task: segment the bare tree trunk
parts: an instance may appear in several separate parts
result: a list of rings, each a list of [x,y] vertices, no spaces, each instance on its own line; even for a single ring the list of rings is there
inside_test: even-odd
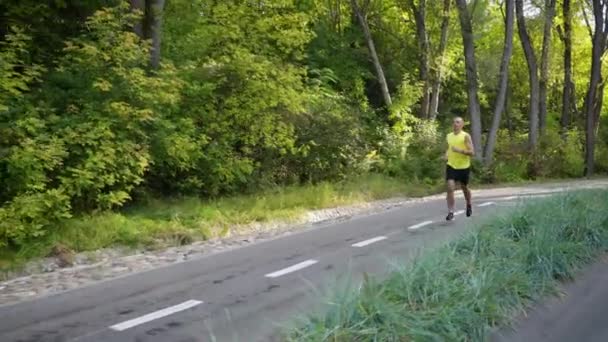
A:
[[[562,97],[562,113],[560,121],[562,132],[564,136],[570,126],[573,115],[575,104],[575,89],[572,72],[572,25],[571,0],[563,0],[562,8],[563,14],[563,32],[559,30],[561,38],[564,44],[564,85]]]
[[[134,26],[133,29],[134,33],[137,34],[140,38],[144,39],[145,37],[143,28],[144,26],[145,15],[146,1],[144,0],[130,0],[130,4],[132,12],[133,11],[138,11],[142,16]]]
[[[362,12],[356,0],[351,0],[352,7],[362,29],[376,72],[376,75],[380,84],[381,89],[386,108],[388,109],[392,106],[392,101],[382,66],[379,59],[376,51],[374,42],[365,16]]]
[[[150,53],[150,64],[153,69],[157,69],[160,65],[161,50],[162,30],[163,15],[165,0],[148,0],[149,25],[150,31],[150,37],[152,41],[152,47]]]
[[[465,67],[467,83],[468,106],[468,110],[470,114],[471,126],[472,129],[471,134],[475,150],[475,155],[478,160],[482,158],[481,134],[482,132],[480,106],[477,92],[478,88],[477,70],[475,57],[474,44],[474,40],[470,13],[468,9],[466,0],[456,0],[463,41],[463,47],[465,59]]]
[[[420,0],[417,7],[414,0],[409,0],[408,5],[413,14],[416,27],[416,34],[418,43],[420,63],[419,68],[419,72],[420,80],[423,84],[423,91],[419,114],[420,118],[429,118],[430,86],[430,82],[429,78],[430,70],[429,58],[430,46],[428,34],[426,28],[426,20],[425,16],[426,8],[426,0]]]
[[[523,6],[523,0],[515,0],[516,6],[516,14],[518,26],[518,31],[528,66],[530,89],[529,112],[529,122],[528,145],[531,150],[535,150],[538,143],[539,119],[539,88],[538,69],[536,56],[532,46],[531,41],[526,28]]]
[[[511,88],[507,83],[507,95],[505,101],[505,112],[507,128],[510,138],[514,138],[514,131],[512,119],[511,114],[510,102],[509,100],[511,96],[512,90],[511,92]]]
[[[605,17],[608,15],[608,6],[601,0],[593,0],[594,23],[594,27],[592,51],[592,61],[589,86],[585,99],[585,104],[584,109],[586,120],[585,169],[585,176],[590,176],[594,174],[595,158],[595,148],[596,132],[598,125],[598,115],[601,110],[602,99],[603,95],[602,57],[606,49],[606,42],[608,18]]]
[[[514,22],[514,0],[505,0],[505,10],[506,14],[505,21],[505,34],[504,39],[503,52],[500,69],[500,74],[499,87],[494,109],[493,118],[484,153],[484,165],[489,166],[492,162],[497,135],[501,120],[501,115],[505,108],[506,99],[508,84],[510,59],[511,59],[513,48]]]
[[[443,7],[440,43],[438,51],[439,61],[435,63],[435,74],[433,81],[431,95],[431,101],[429,111],[429,116],[431,120],[437,119],[436,118],[438,110],[441,84],[443,77],[443,70],[445,62],[445,51],[447,47],[449,30],[450,8],[451,0],[444,0]]]
[[[556,4],[556,0],[545,0],[545,17],[543,38],[541,56],[541,65],[539,85],[539,128],[541,135],[543,134],[546,126],[547,114],[547,87],[549,75],[549,56],[552,43],[552,31],[555,14]]]

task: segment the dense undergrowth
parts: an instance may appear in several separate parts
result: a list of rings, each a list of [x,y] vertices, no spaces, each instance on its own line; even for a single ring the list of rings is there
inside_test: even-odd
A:
[[[608,249],[608,192],[599,190],[572,193],[530,202],[505,215],[484,223],[474,231],[436,250],[424,254],[409,265],[395,270],[384,281],[369,277],[359,286],[350,285],[345,289],[337,289],[320,312],[311,315],[304,319],[289,333],[289,341],[485,341],[491,329],[508,322],[517,314],[528,308],[533,302],[555,293],[560,281],[571,279],[580,268]]]

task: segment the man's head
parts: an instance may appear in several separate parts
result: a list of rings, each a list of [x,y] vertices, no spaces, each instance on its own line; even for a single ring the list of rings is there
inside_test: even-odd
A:
[[[464,125],[464,121],[463,118],[459,117],[455,117],[453,120],[453,131],[457,133],[461,131]]]

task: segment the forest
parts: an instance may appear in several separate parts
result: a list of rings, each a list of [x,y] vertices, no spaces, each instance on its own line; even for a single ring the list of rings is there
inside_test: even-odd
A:
[[[443,182],[445,137],[453,117],[464,116],[475,147],[474,179],[478,183],[501,183],[554,178],[588,177],[608,172],[608,118],[604,113],[604,58],[608,45],[608,0],[595,0],[95,0],[1,0],[0,9],[0,248],[21,248],[48,235],[70,219],[119,211],[154,200],[192,197],[209,200],[301,185],[344,182],[362,175],[379,175],[404,183],[435,187]]]

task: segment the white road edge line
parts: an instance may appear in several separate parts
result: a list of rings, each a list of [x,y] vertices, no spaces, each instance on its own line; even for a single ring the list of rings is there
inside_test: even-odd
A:
[[[490,206],[495,204],[495,202],[484,202],[486,203],[479,204],[478,207],[483,207]]]
[[[265,277],[271,278],[275,278],[294,272],[305,268],[315,264],[319,262],[316,260],[310,259],[305,261],[304,261],[294,265],[277,271],[272,273],[266,274]]]
[[[353,244],[352,243],[352,247],[364,247],[371,244],[387,239],[387,237],[385,236],[380,236],[366,240]]]
[[[433,223],[433,221],[426,221],[419,223],[415,225],[411,226],[406,229],[410,230],[414,230],[419,229],[425,226],[429,225]]]
[[[180,304],[150,313],[140,317],[117,324],[110,326],[109,328],[116,331],[123,331],[148,322],[171,315],[176,313],[182,311],[192,308],[199,305],[203,303],[202,301],[194,300],[189,300]]]
[[[464,214],[465,212],[464,210],[460,210],[458,211],[457,211],[453,214],[456,216]]]

